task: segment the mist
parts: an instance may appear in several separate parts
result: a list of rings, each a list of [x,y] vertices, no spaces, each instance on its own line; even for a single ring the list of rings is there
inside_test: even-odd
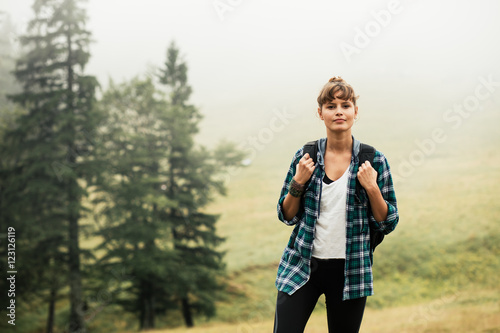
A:
[[[200,107],[205,117],[201,137],[209,143],[228,136],[240,141],[268,120],[274,108],[287,108],[308,123],[315,123],[316,95],[322,85],[332,76],[340,75],[354,86],[360,97],[360,111],[366,120],[379,109],[414,120],[416,112],[435,113],[439,118],[446,108],[461,100],[477,85],[479,76],[499,78],[500,45],[493,40],[500,30],[500,23],[497,19],[500,5],[497,1],[357,1],[353,2],[311,1],[228,1],[224,0],[196,1],[171,1],[89,0],[87,6],[89,19],[88,26],[93,35],[92,56],[87,68],[88,73],[97,77],[104,89],[110,78],[118,82],[152,71],[162,64],[168,43],[175,39],[189,67],[189,79],[194,91],[191,102]],[[31,15],[30,0],[9,1],[1,0],[0,7],[10,13],[21,35]]]
[[[215,324],[250,322],[255,332],[267,332],[273,319],[276,292],[274,283],[277,264],[292,230],[276,221],[276,200],[293,155],[305,142],[325,136],[325,126],[317,117],[317,95],[323,85],[333,76],[340,76],[352,85],[358,97],[359,119],[353,127],[353,136],[383,152],[390,164],[402,222],[375,253],[376,293],[367,317],[366,327],[380,327],[385,332],[459,331],[469,332],[476,327],[488,332],[500,328],[497,312],[498,296],[497,282],[500,230],[498,219],[500,207],[494,200],[499,194],[498,124],[500,119],[500,45],[497,40],[500,29],[500,2],[493,0],[424,1],[408,0],[345,1],[183,0],[87,0],[85,7],[88,16],[87,29],[92,33],[91,56],[84,72],[99,81],[98,101],[113,83],[132,82],[133,77],[155,76],[164,65],[167,49],[173,40],[188,68],[188,85],[194,90],[189,99],[203,117],[195,142],[212,149],[222,140],[233,142],[246,156],[243,162],[226,174],[227,195],[217,194],[203,210],[217,215],[217,234],[226,239],[221,246],[227,268],[227,290],[236,292],[219,304]],[[27,25],[34,15],[30,7],[35,0],[0,0],[0,11],[8,14],[16,32],[10,38],[15,41],[26,33]],[[108,309],[111,315],[101,314],[94,324],[104,331],[111,325],[130,328],[135,320]],[[181,325],[181,314],[171,311],[162,319],[170,328]],[[320,332],[325,318],[318,316],[315,321]],[[139,142],[132,152],[143,150]],[[234,332],[236,326],[228,326],[227,331]],[[117,157],[113,162],[126,162]]]

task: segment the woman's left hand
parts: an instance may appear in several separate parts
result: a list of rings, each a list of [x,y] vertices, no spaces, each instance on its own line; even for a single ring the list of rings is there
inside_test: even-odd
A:
[[[377,181],[377,172],[371,165],[369,161],[365,161],[361,166],[360,164],[358,171],[357,176],[360,183],[363,188],[367,191],[374,188],[378,188]]]

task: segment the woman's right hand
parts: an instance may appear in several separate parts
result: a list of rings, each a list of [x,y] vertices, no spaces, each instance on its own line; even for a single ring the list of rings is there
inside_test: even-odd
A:
[[[296,167],[296,173],[294,177],[294,180],[298,183],[303,185],[304,184],[309,180],[315,168],[315,164],[313,160],[309,155],[307,152],[299,161],[299,162]]]

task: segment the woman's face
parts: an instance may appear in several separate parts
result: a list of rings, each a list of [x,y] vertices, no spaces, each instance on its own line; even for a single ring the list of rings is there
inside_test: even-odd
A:
[[[358,112],[358,107],[354,105],[352,101],[335,98],[335,99],[327,103],[323,104],[321,108],[318,108],[318,113],[320,117],[324,122],[327,129],[336,132],[341,132],[350,130],[353,125]]]

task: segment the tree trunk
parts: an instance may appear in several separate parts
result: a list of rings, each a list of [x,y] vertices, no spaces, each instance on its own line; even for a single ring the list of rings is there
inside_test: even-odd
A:
[[[47,321],[47,325],[46,332],[49,333],[53,333],[54,322],[55,312],[56,291],[56,286],[52,286],[50,291],[49,302],[48,316]]]
[[[141,311],[140,326],[141,330],[153,329],[155,326],[155,301],[150,282],[146,281],[142,281],[141,285],[142,289],[141,304]]]
[[[70,332],[86,333],[82,295],[80,263],[79,232],[79,227],[78,223],[80,212],[79,213],[80,196],[78,195],[79,185],[76,179],[69,179],[68,184],[69,218],[69,255],[70,299]],[[75,113],[74,106],[73,77],[74,73],[73,65],[72,34],[72,25],[69,24],[66,31],[67,55],[67,112]],[[75,149],[73,140],[68,141],[68,153],[67,157],[70,165],[75,167],[76,163]],[[72,14],[67,15],[72,16]]]
[[[191,308],[188,300],[187,297],[186,297],[182,299],[182,311],[186,326],[188,327],[192,327],[195,325],[194,324],[192,316]]]
[[[69,270],[70,282],[69,280],[70,288],[70,333],[74,332],[81,333],[86,333],[82,297],[82,290],[81,279],[78,236],[78,219],[74,217],[71,217],[69,223]]]
[[[82,289],[80,263],[79,232],[79,226],[78,222],[79,218],[79,208],[80,198],[78,194],[79,186],[75,179],[68,180],[68,200],[70,205],[68,215],[69,213],[69,250],[68,254],[69,274],[70,298],[70,328],[69,332],[86,333],[84,314],[85,314],[84,305],[82,297]],[[70,155],[69,159],[71,164],[69,165],[74,165],[76,158],[74,155]]]

